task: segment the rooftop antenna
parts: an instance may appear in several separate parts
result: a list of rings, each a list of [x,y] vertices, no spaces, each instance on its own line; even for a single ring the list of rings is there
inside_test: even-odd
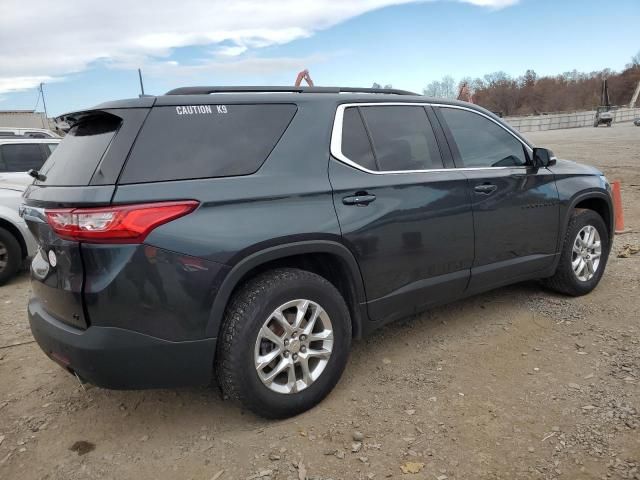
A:
[[[45,98],[43,90],[43,83],[41,82],[39,87],[41,96],[42,98],[44,111],[46,120],[47,120],[47,126],[45,127],[43,119],[43,128],[49,128],[48,127],[48,116]]]
[[[142,97],[145,95],[143,81],[141,70],[142,69],[138,68],[139,79],[141,92],[140,97]]]

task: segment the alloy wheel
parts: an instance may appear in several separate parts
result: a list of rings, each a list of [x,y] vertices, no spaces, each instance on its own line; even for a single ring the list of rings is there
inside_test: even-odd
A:
[[[588,281],[593,278],[600,264],[602,249],[600,236],[596,228],[591,225],[585,225],[578,233],[573,243],[572,256],[572,268],[579,281]]]
[[[305,299],[298,299],[286,303],[276,308],[266,320],[259,331],[255,346],[254,359],[256,371],[263,384],[272,391],[284,394],[297,393],[307,388],[317,380],[327,365],[333,349],[333,328],[328,314],[318,303]]]

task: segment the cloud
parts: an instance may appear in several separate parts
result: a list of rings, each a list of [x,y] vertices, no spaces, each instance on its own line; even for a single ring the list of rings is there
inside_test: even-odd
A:
[[[130,68],[135,65],[173,61],[171,54],[176,48],[193,46],[204,47],[213,46],[216,57],[227,58],[232,62],[227,67],[251,70],[265,64],[256,58],[240,62],[234,60],[239,56],[250,55],[253,50],[269,46],[283,44],[302,38],[369,11],[388,6],[412,2],[407,0],[318,0],[301,2],[297,0],[184,0],[177,2],[170,0],[139,1],[121,0],[98,2],[83,0],[63,0],[51,8],[51,0],[30,0],[27,9],[23,0],[4,0],[0,17],[0,93],[30,88],[41,82],[84,70],[94,63],[103,62],[114,68]],[[481,6],[499,8],[514,4],[519,0],[457,0]],[[272,64],[287,64],[287,59],[275,59]],[[227,64],[217,60],[217,69]]]
[[[47,76],[25,76],[21,77],[12,77],[6,78],[0,77],[0,93],[7,93],[30,89],[36,87],[41,83],[54,81],[54,78]]]
[[[247,57],[228,61],[215,59],[211,60],[202,59],[198,64],[180,64],[174,61],[151,63],[144,67],[145,75],[168,78],[192,77],[205,74],[214,74],[218,75],[228,73],[247,75],[279,73],[286,70],[299,69],[305,65],[314,64],[326,61],[330,56],[317,54],[303,57]]]

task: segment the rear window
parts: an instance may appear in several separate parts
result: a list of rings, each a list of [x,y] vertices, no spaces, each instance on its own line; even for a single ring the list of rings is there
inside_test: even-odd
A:
[[[48,150],[44,150],[44,145],[36,144],[21,143],[19,144],[6,144],[0,146],[0,172],[25,172],[31,169],[40,169],[48,154]]]
[[[230,104],[226,105],[206,105],[154,107],[146,120],[123,171],[120,183],[136,183],[244,175],[253,173],[259,169],[280,139],[295,114],[297,107],[292,104]]]
[[[110,114],[102,113],[101,114],[85,117],[72,127],[59,145],[55,149],[43,166],[40,172],[46,176],[45,185],[53,186],[88,185],[97,166],[121,124],[121,118]]]

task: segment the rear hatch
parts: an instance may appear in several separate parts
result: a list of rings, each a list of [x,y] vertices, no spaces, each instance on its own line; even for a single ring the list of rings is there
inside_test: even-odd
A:
[[[116,182],[129,151],[148,113],[149,108],[110,109],[85,111],[66,116],[65,120],[73,124],[68,134],[38,172],[41,176],[25,190],[22,214],[39,245],[39,249],[32,262],[32,285],[35,300],[44,311],[58,320],[79,328],[87,328],[87,321],[82,293],[85,275],[79,242],[60,238],[47,222],[46,211],[52,209],[109,205],[114,194]]]

